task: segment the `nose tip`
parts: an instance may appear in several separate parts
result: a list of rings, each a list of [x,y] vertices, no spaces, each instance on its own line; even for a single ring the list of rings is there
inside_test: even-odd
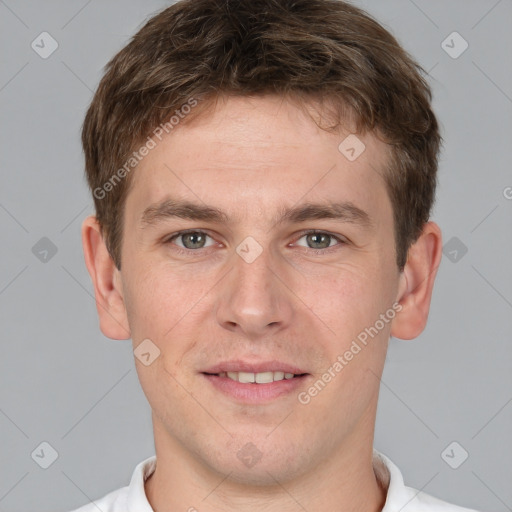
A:
[[[269,329],[275,330],[288,324],[291,320],[292,310],[286,290],[280,278],[276,278],[276,271],[271,267],[277,264],[271,257],[270,251],[266,249],[253,237],[246,237],[238,246],[236,250],[237,254],[232,263],[232,270],[226,278],[224,283],[217,310],[218,322],[225,328],[232,330],[240,329],[247,336],[252,337],[267,333]]]

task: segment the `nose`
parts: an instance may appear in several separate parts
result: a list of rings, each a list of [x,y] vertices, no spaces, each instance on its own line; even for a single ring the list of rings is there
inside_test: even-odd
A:
[[[268,248],[263,248],[262,252],[252,261],[241,252],[233,254],[232,263],[232,269],[221,282],[216,312],[217,320],[222,327],[243,336],[248,339],[256,339],[284,329],[292,324],[294,315],[293,290],[291,268],[277,255],[273,255]]]

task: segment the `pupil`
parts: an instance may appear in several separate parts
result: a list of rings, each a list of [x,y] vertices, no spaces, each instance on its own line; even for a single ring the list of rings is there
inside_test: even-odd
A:
[[[184,234],[184,241],[188,241],[187,240],[191,242],[191,244],[184,243],[184,245],[188,248],[196,248],[201,247],[204,243],[204,238],[201,234],[195,233]],[[188,247],[188,245],[192,245],[194,247]]]
[[[321,234],[311,234],[310,237],[310,242],[311,240],[313,244],[317,244],[320,243],[323,247],[324,248],[329,246],[329,243],[328,238],[331,238],[327,235]],[[322,243],[320,239],[324,238],[324,243],[327,239],[327,245],[323,244]]]

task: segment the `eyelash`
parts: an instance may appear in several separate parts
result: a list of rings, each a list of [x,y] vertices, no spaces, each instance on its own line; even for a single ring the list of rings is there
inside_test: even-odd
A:
[[[337,250],[341,246],[347,244],[346,240],[338,236],[332,234],[328,232],[314,229],[302,231],[296,242],[305,236],[312,234],[323,234],[335,239],[339,243],[333,246],[328,247],[324,249],[315,249],[307,247],[303,247],[307,253],[314,255],[330,254],[333,250]],[[195,229],[190,229],[177,232],[164,240],[164,244],[169,244],[174,240],[180,236],[192,233],[197,233],[205,235],[213,239],[206,231]],[[190,256],[204,249],[209,249],[210,247],[195,249],[190,249],[182,248],[176,245],[174,245],[173,249],[177,254]]]

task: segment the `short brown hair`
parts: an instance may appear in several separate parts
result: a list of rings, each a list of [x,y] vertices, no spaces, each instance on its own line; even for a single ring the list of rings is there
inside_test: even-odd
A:
[[[221,95],[248,96],[275,94],[294,98],[300,102],[328,100],[335,107],[336,121],[332,129],[341,124],[349,111],[355,120],[357,133],[371,130],[389,145],[389,160],[384,174],[389,196],[393,207],[397,264],[401,270],[406,262],[409,245],[416,240],[429,217],[435,194],[437,163],[441,142],[437,121],[430,105],[431,91],[423,75],[424,71],[399,44],[395,38],[366,12],[342,0],[181,0],[152,18],[109,63],[86,115],[82,132],[87,178],[94,197],[96,212],[108,249],[117,267],[121,266],[121,247],[124,203],[130,180],[128,162],[136,146],[154,140],[151,136],[159,125],[170,131],[169,117],[187,104],[201,98],[200,104],[186,120],[199,114],[204,106]]]

